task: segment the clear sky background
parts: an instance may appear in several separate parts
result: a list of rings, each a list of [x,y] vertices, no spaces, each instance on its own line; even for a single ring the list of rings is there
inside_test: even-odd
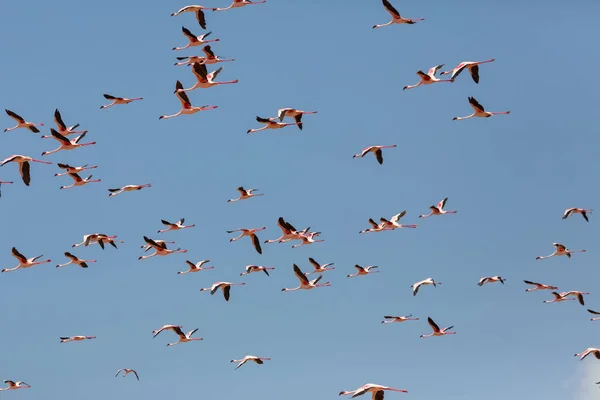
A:
[[[192,91],[189,95],[194,105],[215,104],[216,110],[159,121],[159,115],[176,113],[181,107],[173,92],[176,79],[189,88],[196,80],[189,67],[174,67],[175,56],[203,54],[199,48],[174,53],[170,48],[187,44],[180,26],[203,34],[192,13],[169,17],[186,3],[107,0],[98,4],[70,1],[21,3],[7,0],[0,15],[1,86],[0,105],[44,126],[39,135],[20,129],[0,136],[1,159],[17,153],[38,157],[58,143],[38,137],[49,132],[55,107],[69,126],[78,123],[98,145],[48,156],[49,161],[100,165],[92,174],[103,182],[63,191],[58,187],[72,183],[68,177],[53,178],[57,165],[32,164],[30,188],[24,186],[13,163],[0,168],[0,179],[16,182],[2,187],[0,265],[13,268],[12,245],[28,257],[44,254],[53,263],[1,275],[0,379],[24,380],[32,389],[0,393],[0,399],[155,399],[179,397],[335,400],[340,390],[351,390],[369,382],[408,389],[409,394],[387,393],[385,398],[488,400],[507,398],[599,400],[600,362],[593,357],[580,363],[572,354],[600,345],[600,325],[576,302],[541,304],[552,296],[549,291],[526,293],[523,278],[560,286],[561,290],[590,291],[586,305],[600,310],[596,213],[588,224],[578,215],[560,220],[566,207],[598,208],[597,80],[591,75],[597,62],[597,2],[483,2],[393,1],[403,16],[426,18],[421,24],[370,28],[391,18],[379,1],[275,1],[206,16],[216,55],[237,59],[224,65],[218,80],[240,79],[238,84]],[[321,231],[324,242],[291,250],[289,243],[264,245],[263,255],[257,255],[247,238],[231,244],[226,229],[267,226],[260,240],[280,237],[276,222],[280,215],[297,227]],[[452,84],[442,83],[402,92],[402,86],[419,82],[415,72],[443,63],[448,70],[465,60],[478,61],[493,58],[497,61],[481,66],[479,86],[465,72]],[[336,270],[324,274],[332,287],[282,294],[281,287],[297,287],[291,264],[309,270],[309,256],[322,263],[335,262]],[[319,111],[304,118],[304,131],[292,127],[246,135],[247,129],[260,127],[254,116],[272,117],[282,106]],[[175,241],[189,253],[138,261],[143,235]],[[419,223],[418,229],[359,235],[369,218],[390,217],[406,208],[404,223]],[[118,248],[70,248],[89,232],[113,233],[126,242]],[[205,340],[166,348],[177,336],[168,331],[153,339],[151,331],[165,324],[180,324]],[[511,115],[455,122],[451,118],[472,113],[466,97],[475,96],[489,111],[511,110]],[[231,301],[198,290],[220,280],[248,283],[232,290]],[[87,269],[53,267],[70,251],[81,257],[99,259]],[[552,253],[554,241],[588,253],[535,262],[535,256]],[[444,327],[454,325],[458,335],[420,340],[419,335],[430,332],[427,315]],[[161,219],[176,220],[182,216],[196,228],[157,235]],[[417,216],[448,195],[447,208],[459,213],[419,220]],[[364,146],[398,144],[384,152],[384,166],[372,156],[352,159]],[[103,93],[126,97],[144,97],[143,101],[102,110]],[[211,259],[214,270],[180,276],[187,260]],[[273,358],[261,366],[248,364],[236,371],[229,361],[247,354]],[[259,189],[264,196],[228,205],[240,185]],[[152,188],[108,198],[107,188],[152,182]],[[381,273],[347,280],[354,264],[379,266]],[[429,276],[444,283],[439,288],[425,287],[413,298],[410,285]],[[382,326],[382,316],[412,314],[421,320]],[[239,275],[247,264],[274,266],[272,274]],[[506,285],[476,286],[480,277],[495,275],[507,277]],[[59,344],[59,336],[97,335],[96,341]],[[123,367],[137,369],[142,381],[113,377]],[[226,7],[229,0],[204,0],[203,6]],[[14,126],[12,119],[2,116],[2,127]]]

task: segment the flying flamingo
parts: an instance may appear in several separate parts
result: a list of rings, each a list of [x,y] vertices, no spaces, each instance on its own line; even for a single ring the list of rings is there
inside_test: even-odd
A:
[[[166,256],[170,254],[177,253],[186,253],[187,251],[180,248],[174,249],[172,250],[168,249],[165,243],[160,244],[149,238],[144,235],[144,241],[153,248],[154,248],[155,252],[153,254],[145,256],[140,256],[137,260],[141,260],[157,256]]]
[[[392,16],[392,20],[385,24],[373,25],[373,29],[382,27],[394,24],[414,24],[418,21],[424,20],[424,18],[416,18],[410,19],[401,17],[400,13],[394,8],[388,0],[382,0],[383,5],[387,12]]]
[[[540,290],[556,290],[559,288],[557,287],[539,283],[526,280],[524,280],[524,283],[535,286],[531,288],[526,289],[526,292],[528,292]]]
[[[173,47],[172,51],[173,50],[182,50],[191,47],[199,46],[211,42],[217,42],[221,39],[203,40],[207,37],[213,32],[209,32],[199,36],[194,35],[191,31],[186,28],[182,26],[182,31],[184,35],[188,38],[188,44],[183,47]]]
[[[600,359],[600,349],[594,348],[587,348],[584,352],[577,354],[574,355],[575,357],[579,357],[580,355],[580,361],[584,359],[589,355],[591,354],[595,356],[598,359]]]
[[[0,388],[0,391],[15,390],[25,388],[30,388],[32,387],[28,384],[22,381],[17,381],[17,382],[10,380],[4,380],[3,382],[9,385],[8,387],[4,388]]]
[[[178,113],[171,115],[163,115],[158,118],[161,119],[166,119],[176,117],[180,115],[190,115],[198,112],[218,108],[214,105],[206,105],[198,107],[192,106],[192,105],[187,94],[183,91],[183,87],[180,81],[176,81],[176,87],[175,94],[179,100],[181,104],[182,108]]]
[[[254,247],[259,254],[262,254],[262,250],[258,236],[257,237],[256,232],[261,231],[266,229],[266,227],[263,227],[255,229],[247,229],[241,228],[229,231],[226,232],[228,233],[241,232],[241,234],[237,237],[229,239],[231,243],[245,236],[249,236],[251,238]]]
[[[206,24],[205,15],[203,10],[215,10],[215,8],[211,8],[205,7],[198,5],[190,5],[182,8],[176,12],[171,14],[171,16],[177,16],[182,13],[191,12],[195,13],[196,18],[199,24],[203,30],[207,28]]]
[[[600,315],[600,312],[594,311],[590,309],[587,310],[587,311],[592,314],[595,315]],[[595,317],[590,319],[592,320],[590,321],[595,321],[600,320],[600,317]]]
[[[210,45],[206,45],[201,50],[205,53],[205,57],[199,56],[175,57],[182,62],[175,63],[175,66],[189,65],[193,65],[195,63],[205,64],[209,65],[218,63],[223,62],[227,62],[236,61],[233,58],[229,59],[222,59],[215,55],[211,49]]]
[[[54,138],[60,143],[60,146],[54,150],[42,152],[41,156],[49,155],[57,152],[61,150],[71,150],[82,147],[96,144],[96,142],[80,143],[79,142],[86,134],[85,132],[75,138],[71,140],[67,139],[67,138],[51,128],[51,133]]]
[[[552,303],[565,301],[570,300],[575,300],[574,298],[570,298],[566,297],[566,292],[560,293],[556,292],[552,292],[554,299],[552,300],[544,300],[543,303]]]
[[[86,178],[85,179],[80,177],[77,173],[70,173],[68,174],[74,181],[74,183],[68,186],[61,186],[60,189],[66,189],[78,186],[83,186],[89,183],[97,182],[101,182],[101,179],[96,179],[92,180],[92,175],[91,175]]]
[[[235,369],[237,370],[239,368],[247,362],[250,361],[256,362],[254,363],[261,365],[265,362],[262,361],[272,360],[269,358],[259,357],[248,355],[239,360],[234,359],[229,362],[234,363],[239,363]]]
[[[441,329],[439,327],[429,316],[428,318],[428,323],[432,329],[434,331],[430,334],[426,335],[420,335],[421,338],[424,338],[434,336],[442,336],[452,334],[456,334],[456,332],[450,332],[448,331],[454,327],[452,326]]]
[[[580,213],[584,219],[588,222],[590,222],[588,218],[587,213],[592,213],[592,209],[572,208],[568,208],[570,209],[566,209],[562,218],[562,219],[566,219],[573,214],[578,213]]]
[[[75,134],[81,134],[88,131],[87,130],[83,131],[75,131],[75,129],[79,127],[80,123],[73,126],[67,127],[63,120],[61,115],[58,109],[55,109],[54,120],[57,126],[57,131],[64,136]],[[42,138],[52,138],[51,134],[50,135],[42,136]]]
[[[547,256],[538,256],[537,255],[536,260],[540,260],[556,256],[562,256],[566,255],[569,258],[571,258],[571,254],[577,252],[586,252],[586,250],[570,250],[566,248],[563,244],[557,243],[553,243],[552,245],[554,246],[556,250],[551,254]]]
[[[583,295],[587,295],[591,294],[587,292],[575,291],[571,291],[567,292],[564,292],[560,294],[563,297],[575,296],[581,305],[585,305]]]
[[[238,8],[252,4],[259,4],[264,3],[267,1],[265,0],[256,1],[244,0],[233,0],[233,2],[229,7],[225,8],[217,8],[212,11],[223,11],[231,9]]]
[[[398,146],[394,144],[395,145],[388,145],[384,146],[380,145],[374,146],[370,146],[363,149],[360,153],[353,155],[353,158],[364,157],[367,153],[373,153],[381,166],[383,163],[382,149],[385,148],[394,148]]]
[[[160,230],[159,229],[158,233],[161,233],[169,231],[174,231],[182,229],[191,228],[195,227],[195,224],[187,225],[183,225],[186,219],[182,218],[180,220],[175,223],[172,223],[163,219],[161,219],[161,223],[169,228]]]
[[[412,285],[411,286],[413,292],[413,296],[416,296],[421,286],[426,285],[432,284],[433,286],[437,288],[437,285],[442,285],[442,282],[437,282],[432,278],[427,278],[423,280],[418,282],[417,282]]]
[[[215,282],[211,287],[207,288],[201,288],[200,291],[210,291],[210,295],[214,295],[217,290],[220,289],[222,290],[224,297],[227,302],[230,298],[230,294],[231,286],[237,285],[239,286],[247,284],[243,282],[239,283],[223,282]]]
[[[65,343],[75,341],[80,341],[87,340],[96,339],[96,336],[89,336],[77,335],[79,336],[64,337],[60,337],[60,343]]]
[[[370,271],[373,269],[380,268],[377,266],[370,266],[362,267],[356,264],[355,266],[354,266],[357,270],[356,274],[349,274],[348,273],[347,278],[362,276],[373,273],[377,273],[381,271]]]
[[[20,128],[26,128],[35,133],[41,132],[35,126],[42,126],[45,124],[41,123],[36,124],[34,123],[25,121],[21,116],[8,109],[4,109],[8,116],[17,121],[17,125],[11,128],[4,129],[4,132],[8,132]]]
[[[87,262],[88,263],[94,263],[98,261],[96,260],[87,260],[81,259],[69,252],[64,252],[65,256],[71,260],[67,263],[63,264],[59,264],[55,267],[57,268],[64,267],[73,264],[77,265],[82,268],[88,268]]]
[[[378,232],[384,230],[384,223],[377,224],[372,218],[369,218],[369,222],[372,226],[372,228],[364,229],[366,230],[362,230],[358,233],[362,234],[372,232]]]
[[[419,320],[419,318],[411,318],[413,314],[410,314],[406,316],[384,316],[385,321],[384,319],[381,323],[383,324],[396,323],[404,322],[410,320]]]
[[[496,60],[494,59],[489,60],[477,62],[467,61],[462,62],[452,70],[439,73],[441,75],[452,74],[451,79],[452,81],[461,74],[460,73],[466,68],[468,70],[473,80],[477,85],[479,82],[479,65],[481,64],[493,62]]]
[[[128,104],[134,101],[140,100],[144,100],[141,97],[137,98],[131,98],[115,97],[111,95],[107,94],[103,94],[103,95],[107,100],[111,100],[113,102],[109,104],[101,106],[100,109],[104,109],[118,104],[120,105],[124,104]]]
[[[484,284],[496,282],[501,282],[504,286],[504,282],[506,279],[499,276],[493,276],[491,277],[483,277],[479,280],[478,285],[479,286],[483,286]]]
[[[30,185],[31,178],[30,173],[30,163],[34,162],[46,164],[52,164],[51,162],[39,160],[32,158],[28,156],[20,155],[12,155],[7,158],[0,163],[0,167],[10,162],[15,162],[19,164],[19,171],[23,181],[26,186]]]
[[[200,261],[195,264],[188,260],[186,260],[187,265],[188,263],[189,269],[186,271],[180,271],[176,273],[179,274],[184,274],[198,272],[203,270],[214,269],[214,266],[202,267],[202,266],[207,263],[211,261],[209,260],[204,260]]]
[[[256,116],[256,121],[266,125],[261,128],[255,129],[249,129],[247,132],[248,134],[268,129],[279,129],[292,125],[298,125],[298,123],[286,123],[278,122],[273,118],[268,118],[268,119],[260,117],[261,116]]]
[[[233,84],[238,83],[238,79],[227,81],[222,81],[218,82],[214,81],[223,68],[221,67],[214,71],[209,74],[205,64],[193,63],[193,72],[196,77],[197,81],[195,85],[189,88],[183,89],[181,90],[186,91],[190,91],[199,88],[208,88],[220,85],[227,84]]]
[[[326,268],[332,265],[334,265],[334,263],[320,264],[312,258],[307,259],[309,260],[310,264],[314,267],[313,271],[307,273],[307,274],[322,273],[330,270],[334,270],[335,268],[336,267]]]
[[[296,240],[296,239],[300,240],[298,236],[298,232],[294,226],[287,222],[280,216],[278,219],[278,227],[282,230],[282,234],[279,238],[271,240],[265,240],[264,244],[265,243],[273,243],[277,242],[280,243],[292,240]]]
[[[174,333],[175,333],[179,336],[179,340],[176,342],[167,344],[167,347],[176,345],[180,343],[185,343],[193,341],[199,341],[204,339],[202,338],[191,338],[191,336],[199,329],[197,328],[192,330],[187,333],[183,332],[180,327],[177,326],[172,329]]]
[[[437,204],[437,206],[431,206],[429,207],[431,210],[430,214],[425,215],[425,214],[419,216],[419,218],[425,218],[434,215],[452,214],[456,214],[458,212],[456,211],[448,211],[443,209],[445,206],[448,199],[448,197],[446,197]]]
[[[124,241],[116,240],[117,235],[110,236],[105,234],[99,233],[95,233],[91,234],[87,234],[83,236],[83,241],[80,243],[72,245],[73,248],[83,246],[81,245],[88,246],[93,243],[98,243],[103,250],[104,248],[104,242],[105,242],[111,245],[115,248],[117,247],[115,242],[124,243]]]
[[[126,377],[129,373],[133,373],[136,377],[139,382],[139,377],[136,371],[132,369],[122,368],[118,370],[115,376],[116,378],[122,371],[124,372],[123,377]]]
[[[175,242],[174,241],[170,241],[160,240],[154,239],[155,242],[160,245],[165,244],[175,244]],[[140,247],[146,252],[153,248],[151,245],[147,244],[143,245]]]
[[[67,164],[59,163],[57,163],[58,167],[65,170],[66,172],[58,174],[58,173],[53,176],[58,177],[74,173],[78,173],[87,170],[98,168],[99,167],[95,165],[93,166],[88,166],[88,164],[82,165],[84,166],[74,167]]]
[[[145,184],[141,185],[127,185],[120,188],[108,189],[110,193],[109,192],[109,197],[118,195],[119,194],[124,192],[137,191],[138,191],[144,188],[148,188],[151,187],[151,184]]]
[[[321,234],[319,233],[321,232],[309,232],[311,233],[307,233],[299,235],[298,238],[303,241],[299,244],[296,244],[292,246],[292,248],[296,248],[301,246],[308,245],[319,242],[324,242],[324,240],[317,240],[313,238]]]
[[[394,230],[400,228],[417,228],[416,224],[405,225],[403,224],[399,224],[399,220],[406,214],[406,210],[402,211],[402,212],[395,215],[389,220],[388,220],[384,218],[380,218],[380,222],[383,230]]]
[[[308,114],[316,114],[318,111],[305,111],[292,108],[283,108],[278,110],[278,118],[281,123],[285,117],[289,117],[294,118],[297,123],[298,128],[301,130],[303,129],[302,119],[303,115]]]
[[[242,276],[250,274],[250,273],[263,271],[267,276],[270,276],[268,270],[273,270],[276,268],[272,267],[268,267],[255,265],[247,265],[245,268],[245,272],[240,273],[240,276]]]
[[[468,119],[474,117],[479,117],[486,118],[490,117],[494,115],[505,114],[510,114],[510,111],[498,112],[493,112],[485,111],[484,107],[473,97],[468,97],[469,103],[474,110],[474,113],[468,116],[464,117],[454,117],[453,120],[461,120]]]
[[[407,393],[407,390],[402,389],[398,389],[376,384],[368,383],[353,391],[341,391],[338,395],[347,395],[352,394],[351,398],[353,398],[364,395],[364,394],[369,392],[373,393],[373,397],[377,393],[382,393],[386,390]],[[382,398],[376,400],[384,400]],[[382,395],[379,396],[383,397]]]
[[[451,79],[447,80],[440,79],[434,76],[438,70],[444,66],[444,63],[439,65],[435,66],[430,69],[427,74],[420,70],[415,73],[420,76],[421,80],[417,84],[413,85],[408,85],[403,88],[403,90],[407,90],[415,88],[421,85],[427,85],[440,82],[454,82]]]
[[[282,291],[310,290],[315,288],[320,287],[330,286],[330,281],[323,284],[317,284],[322,279],[323,275],[318,275],[320,276],[313,280],[308,279],[305,273],[302,272],[298,266],[295,263],[293,266],[293,270],[296,276],[300,280],[300,285],[295,288],[283,288]]]
[[[258,194],[252,193],[257,190],[259,189],[246,189],[242,186],[241,186],[236,189],[236,190],[240,192],[240,196],[239,197],[235,199],[230,199],[226,201],[229,202],[234,202],[248,199],[252,197],[261,196],[265,195],[263,194]]]
[[[173,330],[176,328],[182,329],[182,326],[167,324],[169,325],[164,325],[160,328],[156,330],[153,330],[153,338],[154,338],[163,331],[168,330]]]
[[[44,261],[37,262],[37,260],[44,255],[40,255],[32,258],[27,258],[22,254],[14,247],[12,249],[12,255],[20,262],[16,267],[9,269],[6,268],[1,270],[0,272],[9,272],[17,270],[21,268],[26,269],[24,268],[29,268],[33,266],[51,262],[49,259]]]

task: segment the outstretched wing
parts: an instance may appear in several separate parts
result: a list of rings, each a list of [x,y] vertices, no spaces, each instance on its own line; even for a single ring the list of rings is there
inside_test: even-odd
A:
[[[103,94],[104,98],[108,100],[115,100],[118,98],[111,95],[107,94]]]
[[[474,108],[475,111],[485,111],[484,107],[473,97],[468,97],[469,102],[472,108]]]
[[[435,332],[439,332],[440,330],[439,326],[429,317],[428,318],[428,323]]]
[[[399,12],[394,8],[388,0],[382,0],[383,5],[387,11],[391,14],[393,18],[399,18],[401,17]]]
[[[192,35],[191,31],[186,28],[182,26],[182,31],[185,36],[191,41],[197,41],[197,37],[193,34]]]
[[[436,66],[435,66],[429,69],[431,70],[428,71],[428,75],[433,78],[436,74],[438,70],[444,66],[446,64],[441,64]]]
[[[264,124],[271,122],[270,119],[263,118],[259,116],[256,116],[256,121],[262,123],[266,123]]]
[[[196,12],[196,18],[199,24],[202,28],[202,29],[206,29],[206,24],[205,15],[201,8]]]
[[[202,51],[206,54],[207,58],[215,58],[215,55],[212,50],[210,46],[211,45],[207,45],[203,47]]]
[[[296,276],[301,282],[304,285],[308,285],[309,282],[307,277],[305,275],[295,263],[293,266],[293,269]]]

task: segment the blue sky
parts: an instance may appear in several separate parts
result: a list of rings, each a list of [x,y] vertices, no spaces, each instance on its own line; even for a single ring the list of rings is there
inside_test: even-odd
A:
[[[404,17],[425,17],[424,23],[373,30],[372,25],[390,21],[380,2],[274,1],[207,16],[208,27],[221,41],[211,46],[217,55],[237,59],[224,65],[219,80],[240,79],[238,84],[190,92],[194,105],[217,104],[219,109],[159,122],[158,116],[180,110],[173,89],[178,78],[186,88],[196,81],[189,67],[174,67],[175,56],[202,54],[199,48],[174,53],[170,48],[186,44],[180,26],[203,34],[192,14],[169,17],[185,3],[108,0],[92,7],[69,0],[51,3],[34,1],[25,7],[15,0],[3,5],[0,26],[3,77],[0,104],[31,121],[46,123],[41,134],[48,134],[56,107],[68,125],[79,124],[98,145],[48,156],[49,161],[100,165],[92,174],[103,182],[64,191],[58,189],[72,180],[53,177],[57,165],[33,164],[31,187],[24,186],[13,163],[0,168],[0,179],[16,181],[2,188],[0,211],[4,229],[0,258],[3,268],[16,265],[9,249],[14,245],[29,258],[42,253],[53,263],[0,276],[0,300],[3,305],[0,379],[24,380],[34,388],[0,395],[0,399],[161,398],[165,396],[252,397],[325,400],[369,382],[408,389],[409,394],[389,393],[386,398],[504,399],[508,398],[596,400],[600,368],[594,358],[579,363],[573,354],[598,345],[598,325],[577,302],[542,304],[550,292],[525,293],[523,278],[556,285],[562,290],[591,291],[586,300],[590,308],[600,309],[596,216],[560,219],[567,207],[593,208],[599,195],[597,184],[596,81],[581,77],[598,63],[596,17],[600,4],[585,0],[580,7],[552,0],[543,5],[508,2],[489,4],[467,0],[458,3],[393,1]],[[265,245],[263,255],[257,255],[247,238],[231,244],[226,229],[267,226],[260,240],[278,238],[277,217],[321,232],[325,242],[292,250],[289,244]],[[496,62],[482,66],[479,86],[464,72],[453,84],[432,85],[402,92],[402,86],[418,82],[417,72],[445,62],[447,70],[465,60],[477,61],[495,58]],[[99,259],[85,271],[74,266],[56,270],[53,265],[66,262],[63,254],[90,232],[114,233],[125,242],[118,250],[94,246],[72,250],[78,257]],[[0,159],[16,153],[37,157],[57,144],[23,129],[2,134]],[[292,263],[309,270],[308,257],[337,266],[324,276],[333,286],[311,291],[281,293],[280,288],[296,286]],[[245,135],[247,129],[260,127],[254,116],[271,117],[283,106],[320,112],[306,117],[302,133],[294,127]],[[175,241],[189,253],[138,261],[143,235]],[[419,223],[418,229],[360,235],[370,217],[388,217],[407,209],[403,223]],[[153,339],[151,332],[164,324],[180,324],[205,340],[168,348],[171,331]],[[488,110],[513,112],[508,116],[453,122],[451,117],[471,114],[467,96],[475,96]],[[233,289],[230,303],[198,290],[220,280],[248,282]],[[445,197],[458,214],[419,220],[417,216]],[[551,253],[553,241],[588,253],[536,262],[534,257]],[[443,326],[454,325],[458,335],[420,340],[428,332],[427,315]],[[182,216],[196,228],[156,235],[161,219],[176,220]],[[142,102],[100,110],[104,93],[127,97],[145,97]],[[352,159],[364,146],[398,144],[384,152],[384,166],[371,157]],[[179,277],[187,260],[211,259],[216,269]],[[236,371],[229,361],[247,354],[273,358],[262,366],[248,365]],[[153,188],[109,198],[107,188],[150,182]],[[240,185],[259,189],[264,196],[228,205]],[[380,266],[380,274],[346,280],[354,264]],[[436,289],[427,286],[414,298],[409,285],[428,276],[445,283]],[[238,277],[248,263],[276,267],[269,278],[261,274]],[[412,314],[422,320],[382,326],[383,314]],[[114,378],[114,373],[121,367],[136,368],[142,380]],[[96,341],[59,344],[59,336],[97,335]],[[476,286],[480,276],[503,275],[507,284]],[[227,0],[205,0],[204,6],[227,7]],[[1,123],[8,128],[14,122],[5,115]]]

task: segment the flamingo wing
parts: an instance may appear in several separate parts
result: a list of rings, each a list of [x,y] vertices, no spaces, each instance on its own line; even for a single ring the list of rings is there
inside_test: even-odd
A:
[[[6,111],[7,115],[21,123],[25,122],[25,121],[21,116],[10,110],[6,109],[5,108],[5,113]]]
[[[184,90],[179,90],[175,93],[178,98],[183,108],[186,108],[191,107],[191,103],[188,96],[187,95]],[[178,80],[177,82],[181,88],[182,89],[183,89],[182,85]],[[180,89],[179,86],[178,89]]]
[[[440,332],[440,329],[438,325],[429,317],[428,318],[428,323],[435,333],[436,332]]]
[[[484,112],[485,110],[483,106],[473,97],[468,97],[468,100],[471,106],[476,112],[479,111]]]
[[[134,370],[130,371],[133,372],[139,382],[139,377],[138,373]]]
[[[374,392],[373,392],[372,396],[372,400],[384,400],[384,392],[383,390],[379,390]]]
[[[164,225],[169,226],[173,225],[173,224],[166,220],[162,219],[161,218],[161,223]]]
[[[388,0],[382,0],[383,5],[387,11],[391,14],[393,18],[401,18],[401,16],[399,12],[394,8]]]
[[[380,165],[384,164],[383,163],[383,159],[382,150],[379,148],[377,148],[374,153],[377,160]]]
[[[210,46],[211,45],[207,45],[203,47],[202,51],[206,54],[207,58],[215,58],[215,55]]]
[[[391,218],[391,222],[393,222],[398,223],[401,218],[406,215],[407,210],[405,210],[400,213],[395,215]]]
[[[309,284],[309,280],[296,264],[294,264],[293,267],[294,272],[296,276],[301,282],[302,285],[307,285]]]
[[[25,263],[26,261],[27,263],[27,258],[22,254],[14,247],[12,249],[12,255],[19,260],[19,262]]]
[[[181,337],[185,338],[185,334],[181,329],[179,326],[176,326],[171,328],[175,333]]]
[[[477,65],[473,65],[470,69],[470,73],[472,78],[474,82],[478,84],[479,82],[479,66]]]
[[[441,64],[433,67],[429,70],[427,75],[431,77],[431,78],[435,77],[436,74],[438,70],[444,66],[446,64]]]
[[[62,119],[61,115],[58,109],[55,109],[54,118],[54,120],[58,127],[62,130],[66,129],[66,126]]]
[[[600,312],[595,311],[590,309],[587,309],[588,312],[595,315],[600,315]]]
[[[207,73],[207,69],[205,64],[195,63],[193,65],[193,71],[199,81],[204,82],[208,81]]]
[[[103,94],[104,98],[108,100],[117,100],[118,98],[108,94]]]
[[[278,110],[278,117],[280,121],[281,122],[282,122],[287,112],[291,110],[291,108],[283,108]]]
[[[216,78],[221,71],[222,71],[223,67],[221,67],[219,68],[208,75],[207,76],[208,79],[212,81]]]
[[[31,179],[30,174],[30,163],[26,161],[27,162],[24,162],[20,163],[19,170],[20,174],[25,185],[29,187]]]
[[[120,368],[122,369],[119,369],[116,373],[115,377],[117,377],[120,373],[121,372],[125,369],[124,368]]]
[[[256,234],[252,234],[252,239],[254,247],[259,254],[262,254],[262,250],[258,236]]]
[[[445,198],[438,203],[437,208],[440,210],[442,210],[445,206],[448,199],[448,197]]]
[[[271,122],[271,120],[269,119],[263,118],[259,116],[256,116],[256,121],[260,123],[264,123],[267,124]]]
[[[207,28],[206,24],[205,15],[202,9],[198,9],[196,13],[196,18],[199,24],[202,28],[202,29],[206,29]]]
[[[55,139],[64,144],[70,144],[70,140],[69,140],[64,136],[62,135],[52,128],[51,129],[51,134]]]
[[[194,42],[198,40],[196,36],[189,30],[186,28],[182,26],[182,31],[185,36],[192,42]]]
[[[230,297],[231,286],[229,285],[225,285],[227,286],[223,286],[223,291],[224,297],[226,301],[229,301]]]

